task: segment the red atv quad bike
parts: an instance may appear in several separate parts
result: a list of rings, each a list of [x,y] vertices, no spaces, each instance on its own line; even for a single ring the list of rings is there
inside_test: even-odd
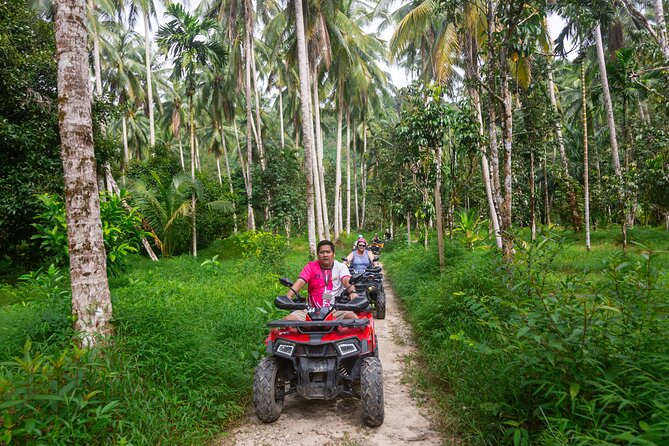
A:
[[[306,321],[278,320],[267,322],[271,330],[266,340],[268,357],[263,358],[254,370],[253,401],[257,418],[266,423],[277,421],[281,413],[286,395],[296,393],[305,398],[329,400],[344,394],[360,398],[364,423],[372,427],[382,425],[384,418],[384,402],[382,368],[378,355],[378,347],[370,305],[366,298],[358,298],[345,302],[345,297],[329,306],[318,308],[309,306],[306,302],[294,301],[287,296],[278,296],[275,300],[275,307],[292,311],[307,309]],[[358,314],[358,319],[335,320],[334,310],[352,311]],[[290,288],[293,282],[283,277],[279,282]],[[363,275],[351,277],[351,283],[361,280]]]

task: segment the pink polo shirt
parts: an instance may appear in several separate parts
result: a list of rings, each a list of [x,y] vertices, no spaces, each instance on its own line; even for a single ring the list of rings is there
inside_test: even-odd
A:
[[[333,296],[339,296],[343,291],[343,286],[342,279],[345,277],[350,277],[349,269],[342,262],[334,261],[331,269],[322,269],[318,260],[307,263],[298,277],[306,281],[308,286],[309,302],[313,307],[323,307],[323,295],[326,290]]]

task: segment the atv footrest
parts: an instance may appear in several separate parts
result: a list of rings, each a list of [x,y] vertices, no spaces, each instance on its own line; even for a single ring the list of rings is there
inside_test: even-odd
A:
[[[292,328],[290,327],[299,328],[331,327],[360,328],[369,325],[369,319],[365,318],[361,318],[359,319],[347,319],[323,321],[298,321],[276,320],[268,322],[267,326],[271,328]]]

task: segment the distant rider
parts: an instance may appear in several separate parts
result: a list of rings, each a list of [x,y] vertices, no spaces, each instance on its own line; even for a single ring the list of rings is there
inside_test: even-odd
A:
[[[292,288],[298,293],[307,283],[310,306],[319,308],[328,304],[327,296],[337,297],[347,290],[351,299],[358,297],[354,286],[349,284],[350,272],[344,264],[334,259],[335,251],[334,244],[328,240],[321,240],[317,246],[317,252],[318,260],[310,262],[306,264]],[[283,319],[287,320],[305,321],[307,313],[305,309],[292,312]],[[356,319],[357,315],[353,312],[336,310],[334,314],[336,319]],[[291,298],[295,295],[291,289],[287,294]],[[323,301],[326,296],[326,302]]]
[[[390,240],[392,237],[392,235],[389,229],[386,229],[385,233],[384,235],[386,240]]]
[[[381,241],[378,235],[378,233],[375,233],[373,238],[372,241],[373,244],[377,244],[381,243]]]
[[[374,256],[372,252],[366,250],[367,242],[363,237],[359,237],[356,243],[356,249],[347,256],[347,261],[349,265],[353,267],[354,273],[364,272],[368,267],[373,265],[374,261]]]

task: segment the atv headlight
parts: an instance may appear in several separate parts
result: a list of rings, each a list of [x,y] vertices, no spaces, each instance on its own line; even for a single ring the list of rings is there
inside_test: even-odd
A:
[[[285,356],[290,357],[292,356],[295,349],[295,345],[294,344],[282,342],[277,345],[275,349],[275,353]]]
[[[336,344],[336,348],[341,356],[346,356],[357,353],[361,350],[360,349],[357,342],[351,341],[345,341]]]

